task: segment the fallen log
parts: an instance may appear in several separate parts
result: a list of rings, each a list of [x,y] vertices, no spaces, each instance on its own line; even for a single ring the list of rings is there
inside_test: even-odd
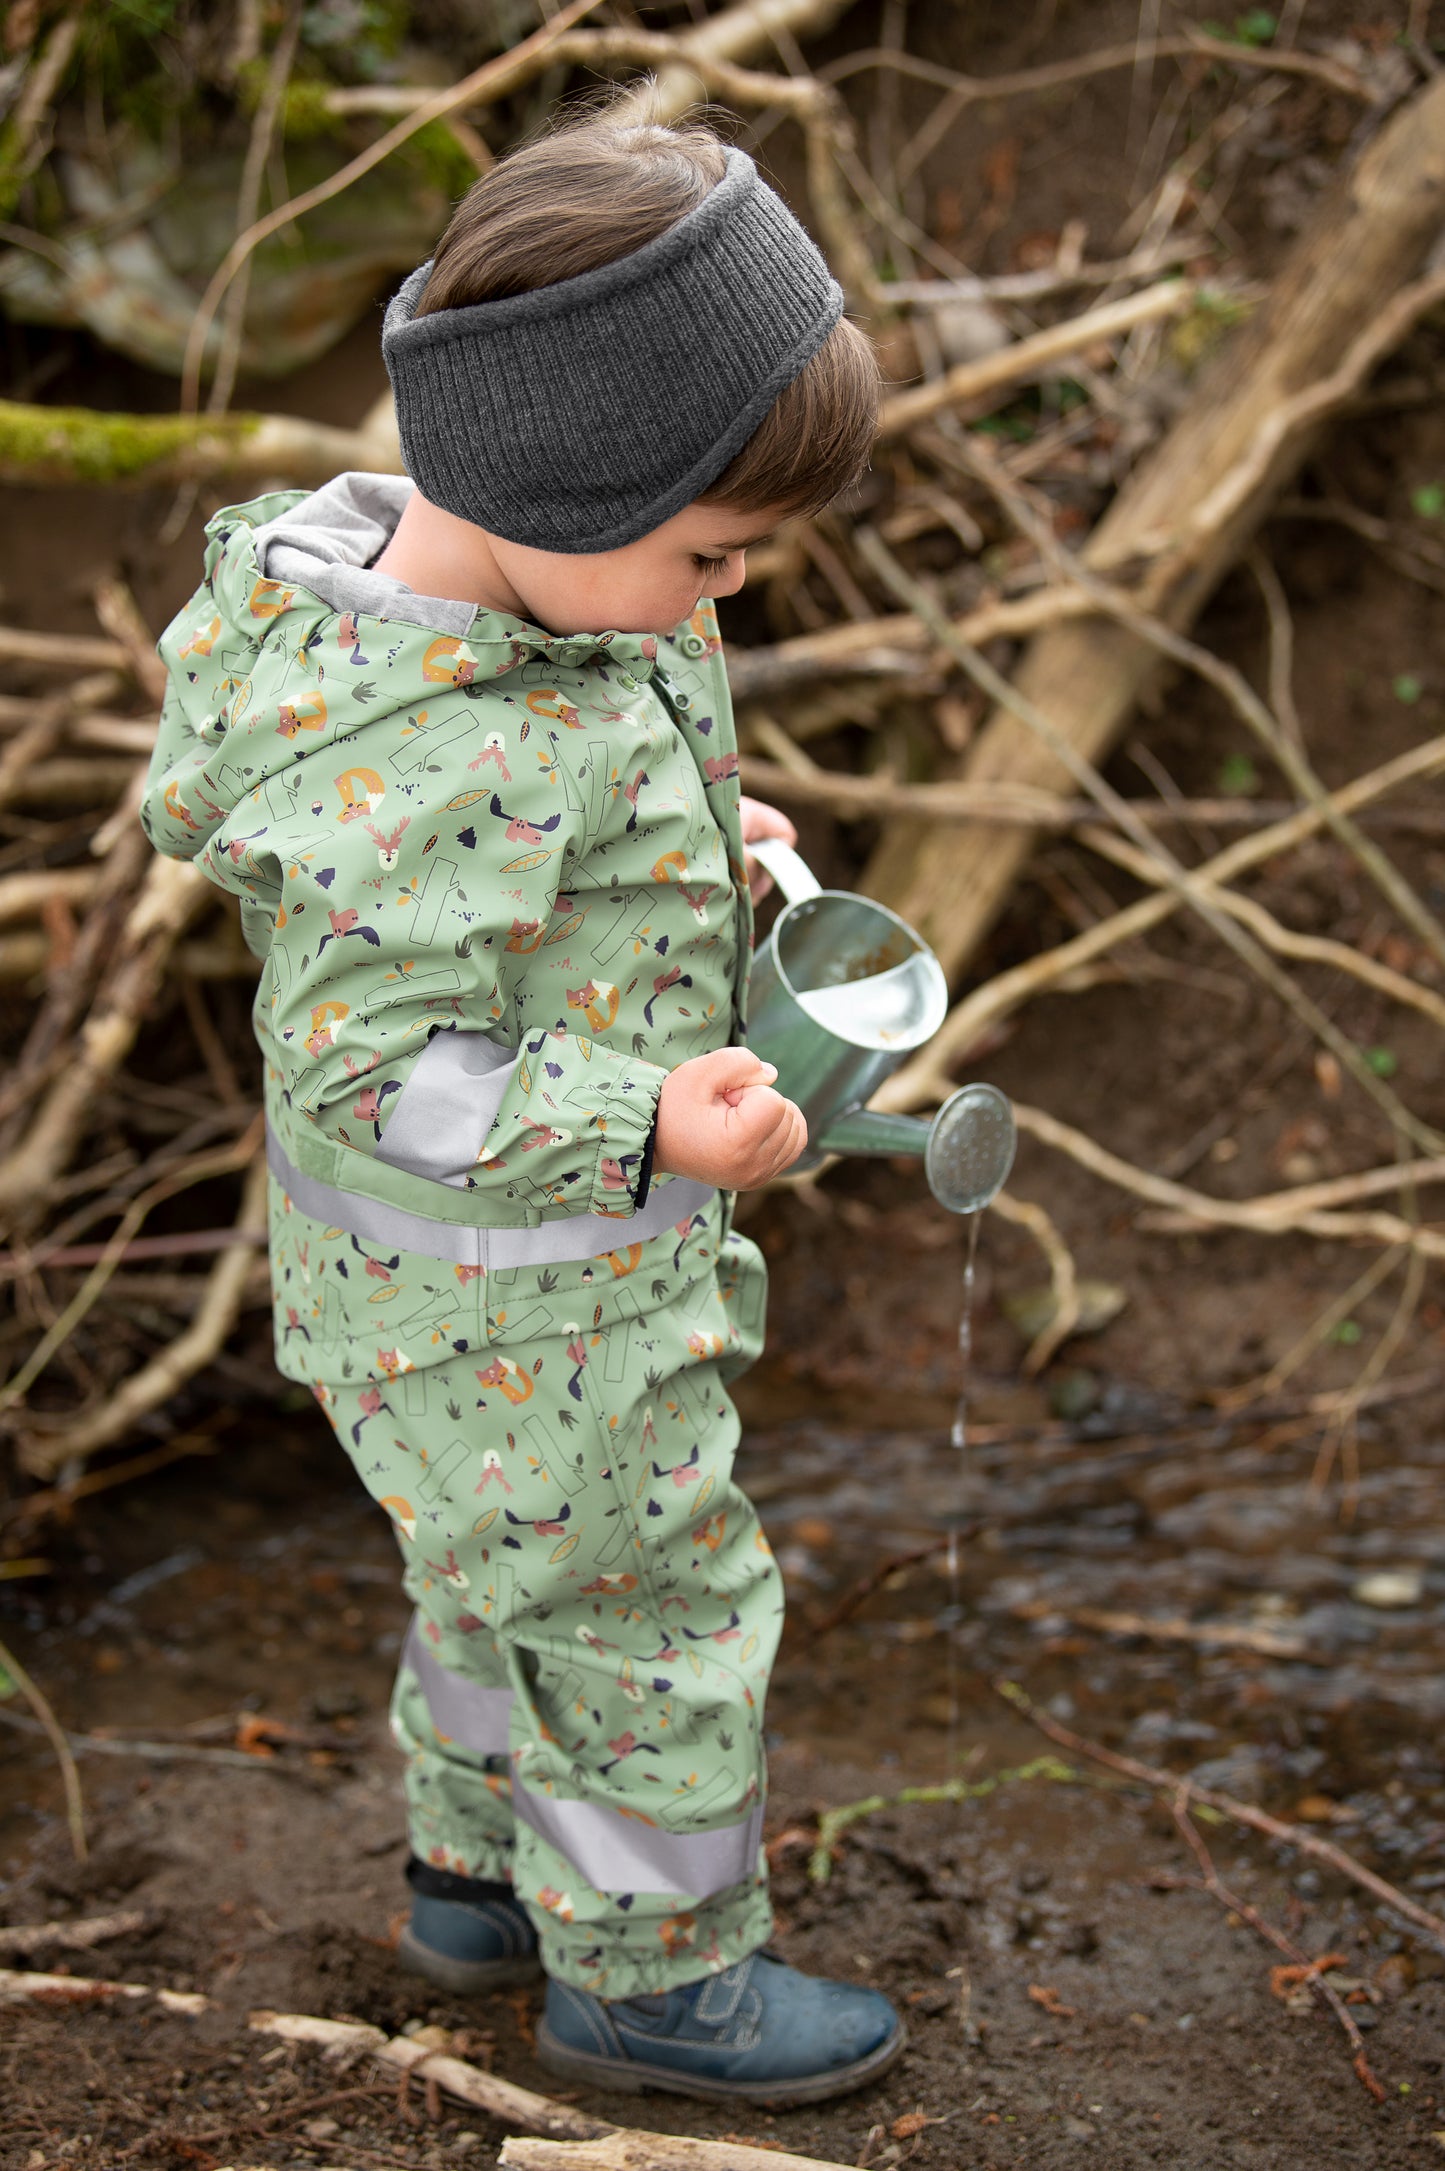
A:
[[[346,430],[297,417],[244,413],[217,415],[139,415],[0,400],[0,482],[15,485],[169,486],[202,482],[254,489],[280,478],[293,485],[317,487],[350,468],[397,474],[403,472],[389,397],[359,430]],[[36,654],[35,661],[60,663],[126,661],[122,644],[93,638],[64,643],[54,655]],[[25,656],[24,637],[7,633],[1,654]]]
[[[1325,198],[1273,284],[1267,301],[1208,367],[1188,408],[1122,490],[1082,553],[1086,565],[1102,571],[1152,559],[1145,587],[1149,611],[1175,629],[1187,628],[1298,469],[1324,421],[1348,402],[1359,386],[1341,366],[1416,276],[1445,219],[1445,79],[1435,80],[1397,114]],[[871,862],[863,885],[917,926],[955,978],[992,922],[1033,847],[1033,834],[1018,829],[921,825],[913,819],[890,825]],[[1148,643],[1122,624],[1091,619],[1053,624],[1033,641],[1015,675],[1015,686],[1079,754],[1096,764],[1117,738],[1159,659]],[[1064,766],[1011,716],[997,711],[965,754],[940,773],[958,782],[1020,785],[1062,794],[1068,781]],[[1206,533],[1195,524],[1201,507],[1217,514]],[[1376,339],[1361,372],[1380,358]],[[1298,417],[1298,426],[1279,428],[1279,416]],[[1329,399],[1310,397],[1327,382]]]

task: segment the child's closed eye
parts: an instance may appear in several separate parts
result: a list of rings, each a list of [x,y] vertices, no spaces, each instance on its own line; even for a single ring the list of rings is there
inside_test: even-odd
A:
[[[728,563],[728,557],[715,557],[694,553],[693,562],[698,571],[706,575],[714,575],[725,570]]]

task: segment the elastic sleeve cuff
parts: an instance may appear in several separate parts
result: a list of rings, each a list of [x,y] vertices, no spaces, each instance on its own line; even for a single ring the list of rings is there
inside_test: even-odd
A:
[[[668,1072],[664,1067],[614,1055],[615,1070],[608,1089],[601,1129],[601,1145],[588,1210],[616,1218],[630,1217],[645,1200],[652,1173],[652,1155],[659,1097]],[[594,1044],[593,1062],[604,1052]]]

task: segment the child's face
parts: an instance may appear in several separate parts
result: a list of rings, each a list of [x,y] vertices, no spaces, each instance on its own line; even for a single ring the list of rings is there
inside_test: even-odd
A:
[[[743,586],[746,548],[763,540],[786,514],[778,510],[753,514],[697,500],[647,535],[614,550],[589,554],[561,554],[489,538],[495,563],[517,605],[531,621],[556,634],[605,632],[663,633],[689,618],[702,596],[726,597]]]

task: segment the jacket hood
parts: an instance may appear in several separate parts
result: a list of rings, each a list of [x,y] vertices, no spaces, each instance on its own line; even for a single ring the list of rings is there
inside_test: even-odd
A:
[[[314,754],[382,716],[436,699],[442,688],[478,693],[539,658],[569,668],[602,654],[641,681],[650,676],[657,659],[657,636],[618,633],[551,635],[529,622],[452,599],[425,596],[373,569],[416,486],[406,478],[348,472],[314,493],[278,492],[219,511],[208,524],[204,586],[163,634],[157,648],[169,675],[168,712],[178,711],[195,742],[189,760],[168,762],[162,791],[154,774],[143,820],[157,849],[179,857],[199,855],[243,799]],[[420,628],[436,635],[428,645],[397,641],[396,627]]]

